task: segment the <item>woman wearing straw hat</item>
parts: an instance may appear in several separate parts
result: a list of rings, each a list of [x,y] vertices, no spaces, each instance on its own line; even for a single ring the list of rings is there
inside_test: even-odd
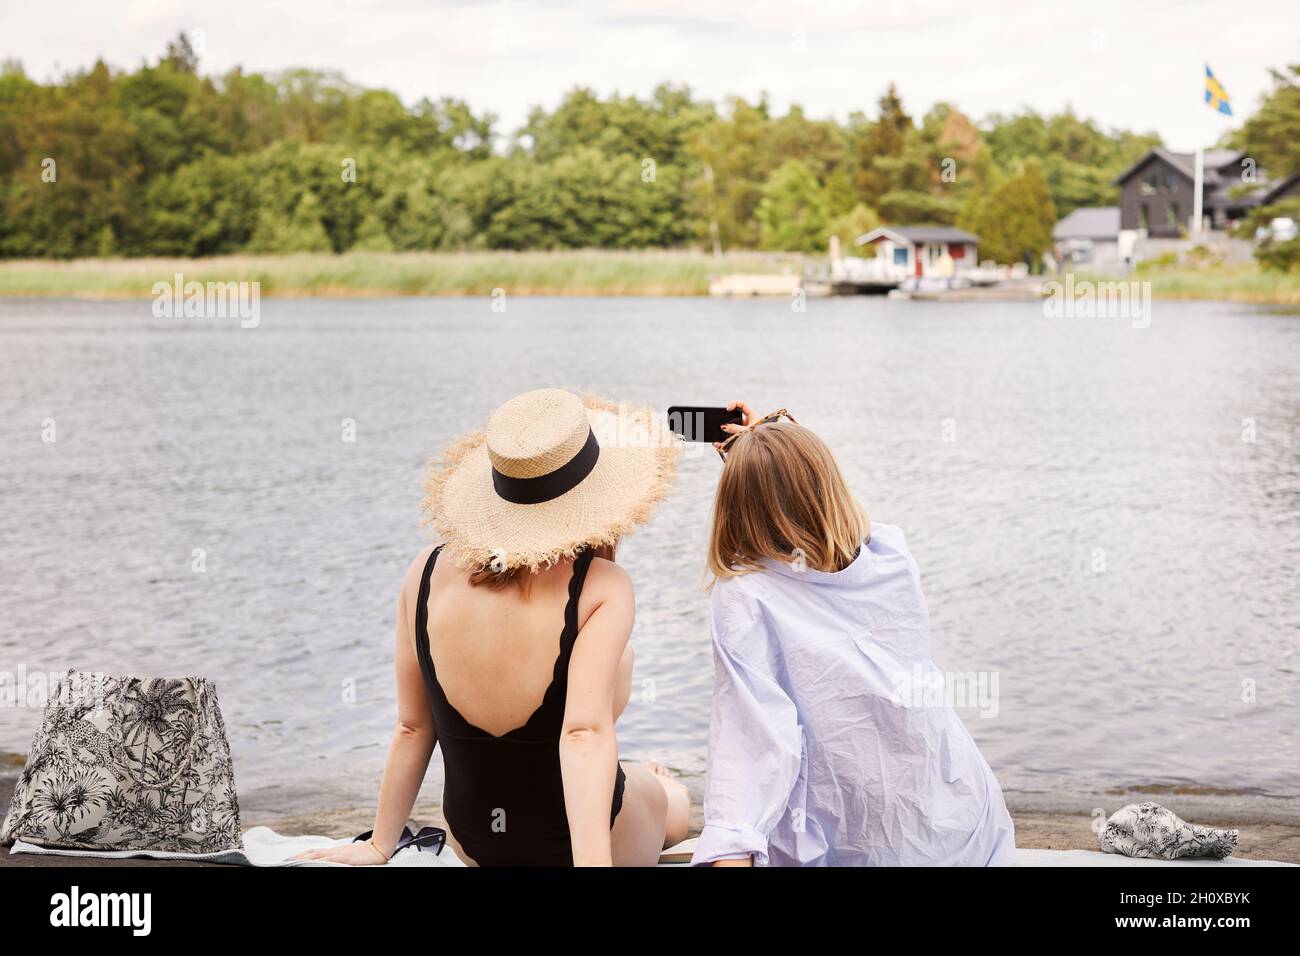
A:
[[[613,561],[616,542],[645,520],[671,484],[680,447],[648,410],[635,410],[551,388],[521,394],[493,412],[485,428],[454,443],[427,474],[425,509],[446,544],[424,551],[411,566],[400,593],[397,626],[398,723],[384,772],[371,840],[303,856],[359,864],[382,864],[392,855],[437,742],[442,745],[445,770],[443,805],[453,847],[467,863],[486,865],[654,865],[664,847],[684,840],[690,811],[687,789],[655,765],[619,765],[614,727],[630,696],[634,595],[629,575]]]

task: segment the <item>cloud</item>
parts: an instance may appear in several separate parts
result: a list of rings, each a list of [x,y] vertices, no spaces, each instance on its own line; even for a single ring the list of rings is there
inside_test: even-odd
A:
[[[1201,69],[1207,59],[1226,85],[1241,116],[1269,86],[1268,68],[1296,61],[1300,21],[1294,3],[1271,0],[1226,9],[1219,3],[1180,4],[1105,0],[1070,6],[942,0],[919,5],[909,0],[751,2],[680,0],[486,0],[345,0],[324,5],[311,0],[231,0],[212,6],[165,0],[132,0],[125,5],[73,0],[55,16],[36,4],[8,10],[0,55],[22,59],[31,74],[44,78],[102,57],[123,68],[157,56],[179,29],[204,29],[206,72],[239,66],[262,71],[294,66],[338,68],[356,82],[393,89],[408,101],[451,94],[499,115],[505,132],[518,127],[534,104],[552,107],[575,85],[646,96],[659,82],[687,83],[700,95],[718,99],[733,93],[754,99],[765,90],[778,110],[799,102],[810,115],[843,118],[856,109],[871,112],[888,82],[896,82],[910,111],[919,115],[939,100],[949,100],[974,117],[1031,107],[1048,113],[1067,106],[1106,125],[1158,131],[1174,148],[1190,148],[1216,139],[1227,126],[1201,104]]]

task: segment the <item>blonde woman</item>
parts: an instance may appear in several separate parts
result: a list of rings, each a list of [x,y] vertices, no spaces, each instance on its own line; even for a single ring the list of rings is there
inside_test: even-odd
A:
[[[443,806],[452,848],[467,864],[484,866],[655,865],[663,848],[685,838],[689,812],[687,790],[655,765],[619,765],[614,725],[629,700],[632,666],[633,584],[613,558],[616,541],[646,519],[672,480],[679,448],[648,413],[550,388],[519,395],[495,411],[484,429],[454,444],[428,475],[426,507],[446,546],[426,550],[412,563],[401,588],[397,618],[398,721],[383,776],[371,840],[303,856],[364,865],[385,863],[394,851],[436,745],[441,744],[445,771]]]
[[[732,403],[744,412],[741,426],[726,426],[732,436],[717,447],[725,458],[717,491],[708,563],[714,577],[711,614],[715,675],[704,826],[692,863],[720,865],[1002,865],[1014,862],[1014,832],[998,783],[957,714],[933,700],[943,678],[931,659],[928,617],[917,568],[898,527],[870,524],[825,443],[783,411],[760,419],[743,403]]]

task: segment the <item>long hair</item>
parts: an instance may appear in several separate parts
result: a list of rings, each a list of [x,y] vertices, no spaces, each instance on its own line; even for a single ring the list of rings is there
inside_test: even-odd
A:
[[[762,561],[769,558],[784,562],[802,561],[806,568],[836,572],[853,562],[870,531],[870,520],[848,487],[832,452],[814,432],[794,423],[780,422],[760,426],[739,436],[729,448],[716,493],[708,563],[715,580],[763,569]]]

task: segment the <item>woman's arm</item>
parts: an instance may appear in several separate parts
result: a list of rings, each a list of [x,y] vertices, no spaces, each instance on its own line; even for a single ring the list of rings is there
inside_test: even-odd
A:
[[[610,815],[617,769],[617,746],[614,728],[615,687],[621,659],[628,643],[634,618],[634,593],[627,573],[612,563],[596,560],[589,571],[586,589],[599,602],[579,633],[569,666],[565,714],[559,747],[564,794],[571,836],[573,860],[576,866],[612,866]]]
[[[711,615],[715,670],[703,828],[692,859],[692,865],[766,865],[768,861],[768,838],[781,822],[798,777],[802,756],[802,739],[796,706],[768,668],[763,648],[768,637],[761,619],[732,586],[725,582],[715,585]]]
[[[391,857],[412,810],[436,743],[436,730],[415,647],[414,619],[420,580],[427,558],[427,551],[413,563],[400,595],[397,620],[396,676],[398,700],[398,716],[383,775],[372,840],[383,851]]]
[[[391,857],[415,802],[436,742],[436,731],[414,644],[414,605],[420,578],[429,554],[427,550],[411,565],[398,600],[396,663],[398,717],[384,769],[371,842],[356,844],[300,854],[294,859],[317,859],[361,865],[379,864]]]

